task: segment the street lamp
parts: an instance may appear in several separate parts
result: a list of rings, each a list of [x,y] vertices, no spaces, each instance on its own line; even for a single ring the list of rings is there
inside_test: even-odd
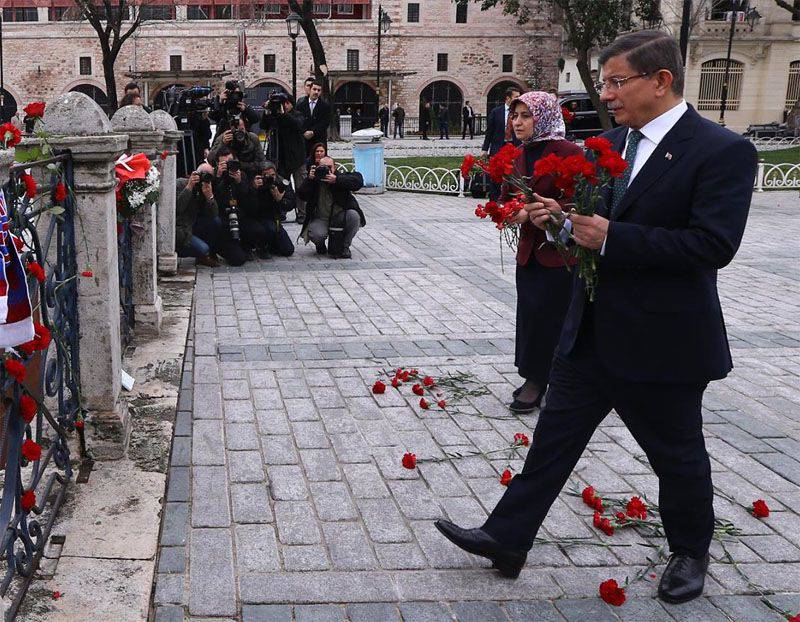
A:
[[[379,103],[381,97],[380,93],[381,85],[381,46],[382,34],[388,32],[390,25],[392,21],[387,12],[382,9],[381,5],[378,6],[378,36],[377,59],[377,73],[376,77],[377,87],[377,95]]]
[[[287,30],[292,42],[292,97],[296,102],[297,89],[296,91],[297,77],[297,46],[296,42],[300,29],[300,24],[302,19],[296,12],[292,12],[286,17]]]
[[[721,100],[719,124],[725,127],[724,115],[725,115],[729,85],[732,44],[735,32],[735,28],[737,17],[740,12],[744,12],[745,21],[749,24],[751,33],[756,24],[761,17],[760,13],[753,7],[747,8],[748,0],[734,0],[731,4],[731,22],[730,26],[727,50],[725,71],[721,94]]]

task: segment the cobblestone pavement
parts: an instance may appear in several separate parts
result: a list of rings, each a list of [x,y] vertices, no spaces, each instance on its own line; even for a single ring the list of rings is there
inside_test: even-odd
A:
[[[506,273],[499,272],[500,244],[491,226],[472,217],[472,200],[396,193],[360,198],[370,223],[355,239],[352,261],[322,260],[307,246],[290,259],[251,263],[239,269],[200,269],[172,453],[154,598],[155,620],[358,621],[689,620],[777,620],[715,543],[705,597],[681,606],[668,606],[655,599],[655,582],[643,580],[629,587],[627,604],[612,610],[596,596],[601,580],[632,576],[653,552],[652,542],[626,529],[609,539],[592,528],[590,512],[578,499],[562,493],[539,534],[549,538],[576,537],[628,545],[611,547],[535,545],[517,582],[501,579],[482,559],[462,553],[435,532],[432,520],[445,515],[466,526],[479,525],[503,491],[497,476],[506,463],[478,457],[406,470],[399,463],[405,449],[424,457],[442,456],[445,450],[497,448],[518,432],[531,432],[537,418],[487,419],[421,411],[412,397],[392,391],[373,397],[370,387],[380,369],[404,364],[432,373],[468,369],[489,385],[491,395],[473,399],[471,406],[486,414],[507,417],[505,404],[518,380],[513,365],[514,286],[512,257],[505,251]],[[794,193],[757,194],[744,245],[733,265],[719,275],[736,368],[727,380],[711,384],[705,396],[705,428],[717,490],[716,512],[742,529],[742,538],[726,546],[749,580],[776,594],[772,602],[796,614],[800,609],[800,305],[800,202]],[[592,484],[604,495],[644,494],[657,499],[655,479],[631,436],[612,413],[595,434],[573,480]],[[755,519],[744,507],[762,497],[774,512],[767,520]]]

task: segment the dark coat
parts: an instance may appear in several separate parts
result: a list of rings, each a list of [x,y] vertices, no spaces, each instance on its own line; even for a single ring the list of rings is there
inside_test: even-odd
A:
[[[312,145],[320,142],[327,145],[327,132],[331,119],[331,106],[320,98],[316,102],[313,115],[311,114],[309,100],[307,99],[301,101],[295,110],[303,114],[304,120],[303,131],[314,131],[314,136],[310,139],[306,140],[306,150],[308,151]]]
[[[247,131],[245,143],[240,146],[235,146],[233,142],[229,144],[240,163],[243,171],[251,176],[262,173],[266,161],[261,143],[257,135]],[[208,158],[210,162],[215,162],[217,152],[224,143],[222,139],[223,133],[218,132],[209,153]]]
[[[388,123],[390,114],[389,109],[389,108],[385,106],[380,109],[379,114],[379,118],[382,123]]]
[[[505,116],[505,103],[493,108],[487,119],[487,125],[482,150],[487,152],[492,156],[501,149],[505,143],[505,131],[506,127]],[[511,142],[515,145],[519,145],[520,141],[515,136],[512,131],[512,137]]]
[[[632,181],[608,229],[604,256],[600,258],[595,302],[588,304],[582,280],[578,279],[558,348],[565,355],[573,349],[584,313],[591,305],[597,355],[616,376],[636,382],[701,383],[725,377],[733,367],[717,287],[717,271],[731,262],[741,242],[750,207],[757,164],[757,152],[750,141],[702,117],[691,106],[661,142]],[[628,128],[622,126],[604,134],[619,153],[624,146]],[[610,203],[610,191],[606,191],[606,206]]]
[[[355,210],[359,215],[362,228],[366,224],[366,219],[353,193],[363,187],[364,183],[361,173],[355,172],[350,173],[336,172],[337,179],[332,188],[333,202],[346,210],[351,209]],[[314,220],[318,206],[319,189],[321,182],[307,177],[297,190],[297,197],[306,202],[306,214],[305,223],[301,232],[300,237],[306,238],[309,225]]]
[[[204,216],[210,218],[218,216],[218,208],[215,200],[207,201],[204,195],[200,192],[195,192],[187,187],[188,179],[179,177],[176,181],[176,248],[180,249],[187,245],[192,235],[193,228],[198,217]],[[196,187],[200,187],[199,181]]]
[[[425,129],[429,129],[432,124],[432,116],[431,109],[423,107],[420,111],[420,115],[419,124],[420,130]]]
[[[285,114],[276,115],[268,114],[266,109],[260,121],[260,127],[270,132],[267,153],[267,157],[277,165],[279,173],[284,176],[288,176],[302,165],[306,156],[306,142],[302,135],[305,121],[303,114],[295,110]]]
[[[396,121],[400,122],[404,120],[405,116],[405,110],[400,106],[399,106],[392,111],[392,115],[395,119]]]

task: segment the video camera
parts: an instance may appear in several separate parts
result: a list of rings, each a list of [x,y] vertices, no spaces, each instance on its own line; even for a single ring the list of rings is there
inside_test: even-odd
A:
[[[266,104],[266,109],[269,114],[278,115],[284,113],[283,105],[287,100],[286,96],[281,93],[271,93]]]
[[[164,95],[167,106],[167,110],[171,116],[176,117],[186,116],[189,112],[207,110],[212,106],[213,102],[209,96],[213,90],[211,87],[197,86],[186,88],[175,85],[166,90]]]

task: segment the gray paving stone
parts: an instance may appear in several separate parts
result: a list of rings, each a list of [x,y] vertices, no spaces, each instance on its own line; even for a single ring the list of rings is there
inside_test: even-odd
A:
[[[277,500],[302,500],[308,498],[308,490],[302,470],[299,466],[268,466],[267,469],[272,497]]]
[[[174,436],[178,437],[191,435],[192,417],[192,413],[187,411],[177,411],[174,427]]]
[[[266,477],[260,451],[231,451],[227,453],[229,465],[229,475],[232,482],[251,483],[264,482]]]
[[[371,539],[376,542],[389,543],[407,542],[413,539],[400,513],[394,504],[381,499],[357,499],[356,503],[360,511],[365,525]]]
[[[256,414],[259,430],[261,434],[270,435],[276,434],[287,435],[291,433],[288,420],[283,410],[258,410]]]
[[[194,422],[192,440],[192,462],[196,465],[225,465],[225,446],[224,439],[223,424],[221,420],[198,420]]]
[[[298,605],[294,607],[295,622],[342,622],[344,619],[344,607],[337,605]]]
[[[285,569],[289,572],[301,571],[326,570],[331,567],[325,546],[317,545],[296,545],[292,546],[281,546],[281,552]]]
[[[341,482],[312,482],[309,487],[319,518],[324,521],[356,520],[358,515],[345,484]]]
[[[184,588],[184,576],[177,574],[158,574],[156,577],[156,586],[154,598],[155,605],[170,604],[183,604],[185,599]]]
[[[292,622],[293,619],[291,606],[283,605],[244,605],[242,608],[242,622]]]
[[[191,518],[193,527],[226,527],[230,525],[229,497],[228,488],[228,480],[225,467],[219,466],[195,466],[193,470],[192,501]]]
[[[191,437],[180,437],[176,436],[173,441],[172,452],[170,462],[170,466],[189,466],[191,463]]]
[[[400,618],[399,611],[396,604],[392,603],[371,603],[367,604],[351,604],[347,606],[346,612],[350,622],[402,622]]]
[[[235,573],[233,559],[233,549],[230,529],[193,529],[191,535],[189,583],[190,587],[189,604],[190,615],[209,616],[233,616],[237,613]]]
[[[440,603],[420,602],[406,602],[399,604],[399,608],[404,620],[412,620],[416,622],[452,622],[453,618],[450,612],[446,606]]]
[[[340,522],[336,523],[323,523],[322,528],[328,551],[334,568],[338,570],[363,570],[376,568],[378,564],[361,525],[355,522],[347,523]]]
[[[624,605],[614,610],[614,613],[620,617],[624,622],[639,622],[646,620],[656,622],[671,622],[673,619],[666,611],[659,600],[655,598],[646,598],[628,597]]]
[[[265,523],[272,522],[273,518],[272,511],[269,504],[269,493],[267,487],[264,483],[246,483],[238,484],[231,484],[231,499],[234,522],[242,524],[251,523]]]
[[[291,422],[291,426],[297,447],[301,449],[326,448],[330,446],[325,429],[321,422],[310,421],[301,421],[297,422]]]
[[[502,610],[496,603],[474,602],[462,602],[458,603],[453,603],[451,607],[456,617],[459,622],[508,622],[508,618]]]
[[[563,616],[570,622],[583,622],[588,619],[606,622],[616,622],[617,618],[612,611],[610,607],[599,598],[578,599],[568,598],[554,601],[554,605]]]
[[[262,450],[265,464],[272,465],[298,464],[299,460],[292,436],[288,435],[271,435],[262,437]]]
[[[189,500],[190,474],[188,467],[172,467],[169,472],[169,479],[167,493],[167,502],[184,502]]]
[[[800,561],[800,550],[781,536],[776,535],[774,536],[743,536],[742,541],[764,559],[769,562],[795,562]]]
[[[257,525],[239,525],[235,526],[236,556],[236,564],[237,572],[267,572],[280,569],[280,563],[277,543],[273,526],[269,525]]]
[[[165,504],[163,512],[163,520],[160,544],[163,546],[182,546],[186,544],[188,532],[189,516],[189,504],[184,502],[182,503],[173,503],[169,502]]]
[[[330,482],[343,479],[341,475],[334,452],[330,449],[301,449],[299,453],[308,480],[312,482]]]
[[[225,420],[228,422],[251,422],[255,421],[255,410],[252,402],[248,400],[224,400],[223,404]]]
[[[390,570],[422,569],[429,567],[428,563],[418,546],[414,542],[409,543],[385,544],[377,543],[373,546],[380,565],[383,569]]]
[[[342,468],[348,483],[353,493],[356,498],[380,498],[389,497],[389,491],[383,481],[377,468],[371,464],[344,464]]]
[[[183,573],[185,570],[186,555],[185,546],[178,546],[174,547],[162,547],[159,553],[158,573]]]
[[[284,405],[279,388],[275,387],[276,388],[253,389],[252,393],[254,406],[259,410],[272,410],[283,409]]]
[[[260,449],[258,432],[254,423],[228,423],[225,427],[226,447],[230,450],[256,450]]]
[[[377,602],[394,601],[397,597],[396,591],[391,574],[378,571],[350,571],[336,572],[325,572],[241,574],[240,579],[240,590],[242,601],[246,603],[340,603]]]
[[[551,602],[543,601],[534,601],[532,602],[511,602],[505,603],[505,609],[508,617],[511,622],[563,622],[564,618],[556,609]],[[641,620],[646,620],[646,617]]]
[[[155,611],[155,622],[184,622],[184,611],[183,607],[171,606],[167,606],[163,607],[158,607]]]
[[[311,504],[306,501],[277,501],[274,508],[280,541],[285,544],[316,544],[320,542],[320,535],[318,525],[314,517]]]
[[[318,421],[320,417],[317,410],[317,407],[312,399],[308,398],[295,398],[291,399],[285,399],[284,404],[289,421]]]
[[[785,618],[765,605],[758,596],[730,595],[711,596],[710,601],[730,617],[733,621],[759,620],[776,622]]]
[[[197,384],[194,386],[193,419],[221,419],[223,415],[222,412],[222,401],[221,388],[219,384]]]

